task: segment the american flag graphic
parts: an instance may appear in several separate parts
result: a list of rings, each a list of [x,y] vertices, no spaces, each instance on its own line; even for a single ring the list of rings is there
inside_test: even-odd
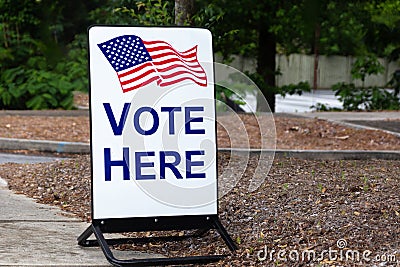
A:
[[[189,80],[201,86],[207,86],[207,78],[204,70],[197,59],[197,45],[188,50],[183,52],[179,52],[173,48],[170,44],[164,41],[143,41],[140,37],[133,35],[122,35],[97,45],[116,72],[123,92],[127,92],[155,82],[161,87],[172,85],[185,80]]]

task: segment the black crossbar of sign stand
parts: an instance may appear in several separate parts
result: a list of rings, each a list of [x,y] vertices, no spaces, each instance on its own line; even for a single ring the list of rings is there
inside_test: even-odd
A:
[[[91,225],[78,237],[78,244],[84,247],[100,246],[107,260],[115,266],[146,266],[206,263],[218,261],[228,255],[214,255],[164,258],[153,258],[122,260],[116,259],[112,253],[109,247],[111,245],[127,243],[138,243],[147,242],[155,240],[181,240],[185,238],[202,236],[210,230],[215,229],[221,236],[230,250],[233,251],[237,249],[236,245],[223,226],[216,215],[198,215],[194,216],[180,216],[162,217],[140,218],[117,219],[97,220],[93,220]],[[138,232],[149,231],[170,231],[172,230],[197,230],[193,235],[183,236],[173,236],[142,238],[132,238],[106,239],[103,234],[104,233]],[[91,240],[87,239],[93,234],[97,240]]]

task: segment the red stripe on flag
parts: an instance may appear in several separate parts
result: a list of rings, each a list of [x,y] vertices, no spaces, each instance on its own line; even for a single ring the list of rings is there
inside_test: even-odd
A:
[[[138,65],[135,66],[128,70],[122,71],[117,73],[120,78],[133,74],[140,71],[145,68],[148,67],[152,67],[152,66],[151,62],[145,62],[145,63]]]
[[[192,72],[200,74],[204,74],[204,71],[202,69],[198,70],[193,70],[193,68],[190,68],[184,65],[180,64],[174,64],[164,68],[158,67],[157,68],[159,72],[165,72],[173,69],[176,68],[181,67],[179,68],[184,68],[191,71]]]
[[[135,82],[140,79],[145,77],[151,74],[152,73],[157,73],[153,70],[149,70],[145,72],[140,75],[138,75],[131,79],[124,81],[122,81],[120,80],[121,85],[124,85]]]
[[[182,59],[183,60],[189,60],[194,57],[195,58],[196,58],[196,52],[193,52],[183,57],[182,56],[177,54],[173,52],[164,52],[166,53],[154,54],[151,56],[153,60],[155,60],[163,57],[170,56],[175,56]],[[191,61],[193,61],[192,59]],[[195,61],[197,60],[193,60]]]
[[[179,75],[189,74],[201,80],[203,80],[204,77],[194,75],[193,73],[186,71],[182,70],[184,71],[176,71],[170,74],[161,74],[160,76],[164,79],[170,79]]]
[[[159,83],[160,86],[164,86],[171,85],[183,80],[191,80],[201,86],[207,86],[207,78],[204,70],[197,60],[197,46],[194,47],[183,52],[178,52],[170,46],[165,44],[164,42],[160,42],[162,45],[147,48],[153,60],[153,63],[162,79]],[[152,46],[158,43],[156,42],[151,42]]]
[[[203,85],[203,83],[200,83],[191,77],[184,77],[180,78],[168,81],[163,81],[163,80],[159,83],[157,83],[161,86],[167,86],[175,84],[185,80],[190,80],[201,86],[205,86],[207,85],[206,81]]]
[[[167,65],[167,64],[176,62],[179,64],[177,65],[186,66],[191,69],[195,68],[199,68],[201,66],[195,62],[184,62],[178,59],[167,59],[165,60],[160,61],[156,61],[152,62],[158,67],[156,68],[162,68],[163,65]]]
[[[136,66],[126,71],[127,70],[117,73],[120,83],[123,92],[127,92],[132,90],[137,89],[151,83],[152,82],[160,79],[160,78],[151,62],[146,62]]]
[[[149,79],[144,82],[136,84],[136,85],[124,88],[121,86],[122,89],[124,93],[127,92],[134,90],[147,85],[148,84],[152,83],[154,81],[160,80],[160,78],[158,77],[153,77]]]

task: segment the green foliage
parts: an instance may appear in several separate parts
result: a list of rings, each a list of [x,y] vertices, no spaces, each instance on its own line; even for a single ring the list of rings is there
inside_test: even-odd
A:
[[[120,13],[128,15],[128,17],[132,19],[134,24],[138,25],[149,26],[165,26],[172,25],[174,21],[173,19],[171,3],[169,1],[155,0],[148,0],[146,1],[137,1],[134,5],[119,7],[113,10],[116,14]]]
[[[398,95],[400,92],[400,70],[396,70],[392,75],[392,77],[388,83],[387,85],[390,87],[392,87],[394,91],[394,95]]]
[[[321,19],[321,34],[319,42],[320,44],[322,54],[331,55],[361,55],[366,49],[363,39],[367,33],[362,21],[364,18],[358,13],[360,8],[360,3],[349,1],[337,2],[339,1],[330,1],[326,4],[324,13],[321,17],[326,19]]]
[[[366,57],[358,58],[354,64],[351,71],[353,79],[360,79],[364,84],[360,87],[356,87],[354,83],[341,83],[335,84],[332,88],[335,92],[335,94],[342,103],[345,110],[358,110],[362,109],[369,110],[396,110],[400,109],[400,104],[397,90],[392,93],[385,89],[374,86],[372,87],[364,87],[365,78],[370,75],[376,75],[382,73],[384,70],[383,66],[380,64],[377,58],[373,56]],[[392,78],[393,84],[397,80],[397,76]]]
[[[354,1],[332,1],[310,0],[305,0],[301,1],[288,1],[287,4],[280,4],[276,14],[276,20],[270,26],[270,30],[276,37],[278,45],[278,52],[288,55],[294,53],[305,53],[307,54],[316,53],[327,55],[357,55],[365,51],[364,38],[367,33],[363,21],[365,16],[359,12],[361,3]]]
[[[307,85],[301,83],[278,88],[274,87],[274,71],[273,56],[277,51],[288,54],[296,52],[363,56],[354,64],[353,78],[364,81],[367,76],[379,73],[381,67],[370,54],[387,57],[392,60],[397,59],[400,54],[400,5],[398,0],[339,1],[323,0],[279,1],[275,0],[267,1],[239,0],[235,1],[215,0],[211,1],[195,0],[195,15],[183,24],[209,28],[213,35],[214,51],[222,55],[228,63],[232,55],[241,55],[258,59],[257,75],[250,76],[268,97],[276,93],[284,95],[298,93],[308,90]],[[72,90],[87,91],[87,53],[85,31],[91,23],[123,25],[174,25],[174,0],[93,0],[89,1],[71,0],[0,0],[0,104],[2,108],[68,108]],[[358,108],[357,102],[369,101],[372,107],[386,108],[378,103],[386,99],[390,107],[395,107],[397,94],[392,94],[378,88],[360,89],[350,92],[343,84],[337,86],[337,93],[347,103],[349,108]],[[398,93],[400,88],[394,80],[390,85]],[[352,105],[349,101],[352,97],[356,100]]]
[[[73,90],[87,91],[87,52],[85,31],[89,24],[88,18],[88,11],[108,0],[94,0],[88,3],[76,0],[65,1],[57,0],[1,0],[0,5],[0,108],[5,109],[73,109]],[[75,8],[76,12],[70,13],[71,8]]]
[[[61,61],[57,65],[55,69],[56,72],[63,75],[63,80],[67,81],[71,86],[72,90],[75,91],[88,92],[88,78],[87,72],[88,66],[87,43],[85,34],[81,34],[76,36],[74,40],[67,46],[69,50],[67,56]]]
[[[113,1],[109,0],[107,4],[99,7],[90,13],[90,18],[98,24],[130,25],[143,26],[162,26],[173,25],[174,21],[173,12],[174,1],[150,0],[137,1],[133,0],[115,0]]]
[[[288,94],[291,95],[297,94],[298,95],[302,95],[303,92],[309,92],[311,91],[311,87],[309,83],[307,82],[302,81],[297,84],[292,84],[286,85],[279,87],[277,87],[277,93],[284,97]]]
[[[236,109],[238,112],[242,107],[240,106],[246,105],[245,99],[247,95],[253,95],[257,92],[257,88],[253,81],[243,74],[234,72],[228,75],[227,79],[223,81],[218,81],[218,84],[216,84],[216,99],[221,102],[226,104],[221,104],[217,101],[217,111],[227,111],[226,105],[230,106],[230,108]]]
[[[340,111],[340,109],[338,108],[334,108],[328,106],[330,105],[322,103],[319,102],[314,105],[310,106],[310,108],[315,110],[316,111]]]
[[[275,87],[271,87],[269,90],[273,91],[276,94],[280,94],[283,98],[287,95],[295,95],[293,94],[302,95],[304,91],[305,92],[310,92],[311,88],[310,84],[306,81],[301,81],[300,83],[294,84],[284,85],[280,87],[276,86]],[[262,78],[262,76],[257,73],[252,73],[246,72],[246,75],[250,77],[255,83],[259,87],[265,87],[267,86]],[[278,73],[274,74],[277,75],[281,75]]]
[[[44,57],[32,57],[26,66],[20,66],[3,71],[0,76],[0,96],[1,94],[0,108],[5,109],[53,109],[57,108],[70,109],[72,108],[73,100],[72,92],[73,88],[71,83],[67,80],[63,74],[58,73],[44,69],[40,66],[46,65],[43,61]]]
[[[58,108],[71,109],[73,104],[73,85],[67,77],[72,73],[64,67],[57,71],[63,63],[59,63],[55,69],[42,54],[40,54],[42,43],[32,39],[30,35],[26,34],[19,34],[17,38],[11,37],[16,35],[11,34],[7,41],[7,46],[2,47],[6,54],[1,66],[2,71],[0,75],[0,108],[5,109],[53,109]],[[9,28],[8,32],[12,32]],[[6,56],[9,54],[13,56]]]
[[[386,25],[388,28],[393,29],[399,26],[400,20],[400,2],[397,0],[386,0],[384,1],[372,2],[367,4],[365,8],[371,15],[373,23],[374,22]]]
[[[360,79],[363,83],[364,81],[367,76],[380,74],[384,72],[384,67],[381,65],[376,56],[372,55],[368,55],[370,56],[364,56],[357,58],[355,62],[353,64],[351,72],[353,79]]]
[[[236,106],[237,105],[238,107],[246,104],[246,102],[242,100],[244,96],[238,94],[233,91],[232,91],[230,87],[226,87],[222,85],[216,85],[216,92],[215,97],[217,101],[216,104],[216,108],[218,112],[224,112],[228,111],[228,106],[230,106],[229,102]]]
[[[334,85],[332,88],[333,91],[335,91],[335,95],[338,96],[339,101],[341,101],[345,110],[353,111],[354,110],[358,110],[360,109],[362,104],[366,102],[367,102],[368,99],[366,90],[358,88],[355,87],[354,83],[352,83],[348,84],[343,82],[344,83],[339,83]]]
[[[393,61],[399,59],[400,53],[400,2],[397,0],[385,0],[381,1],[367,1],[361,10],[366,14],[368,14],[369,23],[364,24],[368,32],[364,41],[369,49],[369,51],[381,57],[385,57]]]
[[[202,5],[198,7],[198,12],[193,16],[192,21],[193,25],[195,26],[204,27],[208,29],[212,29],[217,23],[222,22],[223,19],[225,14],[224,10],[220,7],[212,3],[210,3],[206,5]],[[223,35],[226,36],[232,34],[234,33],[232,32],[237,32],[237,30],[229,30]]]

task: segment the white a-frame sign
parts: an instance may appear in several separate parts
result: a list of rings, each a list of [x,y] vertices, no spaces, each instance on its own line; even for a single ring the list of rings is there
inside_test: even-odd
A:
[[[208,30],[195,28],[128,27],[120,26],[94,26],[89,29],[90,110],[91,126],[92,200],[92,224],[78,239],[79,245],[86,246],[99,244],[108,260],[114,265],[158,265],[200,262],[220,259],[222,255],[155,259],[135,259],[122,261],[115,258],[108,247],[110,241],[105,240],[102,233],[165,230],[196,229],[203,233],[210,229],[216,229],[231,250],[235,250],[235,245],[218,219],[216,140],[213,55],[211,34]],[[91,234],[95,234],[97,240],[87,240]]]

